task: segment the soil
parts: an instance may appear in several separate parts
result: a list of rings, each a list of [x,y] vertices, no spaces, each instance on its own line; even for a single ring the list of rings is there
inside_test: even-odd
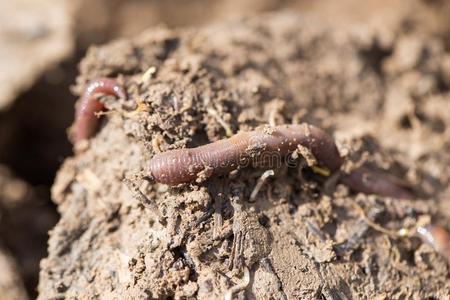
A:
[[[197,28],[173,30],[157,27],[131,39],[122,39],[101,47],[91,47],[82,62],[74,91],[79,96],[89,80],[102,76],[115,77],[127,89],[128,99],[119,101],[111,97],[101,97],[108,110],[98,134],[74,156],[67,159],[59,171],[51,193],[62,217],[51,233],[48,257],[41,262],[39,299],[75,298],[79,299],[108,298],[143,299],[152,298],[190,298],[279,299],[446,299],[450,293],[450,269],[446,260],[417,238],[397,238],[372,228],[357,207],[361,207],[369,218],[389,230],[412,229],[417,222],[429,219],[450,229],[450,138],[450,47],[446,33],[426,33],[415,18],[406,17],[388,26],[338,25],[295,13],[284,12]],[[147,161],[157,152],[182,147],[193,147],[226,137],[227,131],[249,130],[261,124],[308,122],[325,129],[336,138],[342,155],[346,156],[350,164],[364,161],[408,181],[419,198],[410,201],[350,193],[344,185],[333,185],[308,169],[281,167],[262,187],[252,203],[249,198],[263,170],[247,169],[223,178],[214,178],[203,183],[171,188],[145,179]]]

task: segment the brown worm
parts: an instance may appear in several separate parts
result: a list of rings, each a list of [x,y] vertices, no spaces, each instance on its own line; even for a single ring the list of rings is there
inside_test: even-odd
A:
[[[435,251],[439,253],[444,257],[450,262],[450,236],[446,229],[440,226],[436,225],[430,225],[426,226],[422,226],[417,228],[417,232],[423,241],[432,247]]]
[[[247,132],[242,132],[230,138],[195,148],[173,150],[157,154],[151,160],[149,164],[150,175],[155,181],[171,185],[194,182],[201,176],[203,171],[210,172],[206,175],[212,176],[223,175],[235,169],[251,165],[258,165],[268,167],[274,167],[279,166],[282,159],[296,150],[300,146],[306,147],[313,154],[319,165],[324,167],[333,172],[338,171],[343,162],[332,137],[317,127],[305,124],[299,125],[282,125],[271,128],[262,128]],[[349,174],[341,177],[341,181],[354,191],[369,194],[377,194],[390,197],[410,199],[414,196],[395,179],[380,172],[372,171],[363,166]]]
[[[230,138],[195,148],[173,150],[155,155],[149,164],[150,175],[155,181],[171,185],[177,185],[183,183],[189,183],[197,180],[203,171],[209,171],[209,175],[222,175],[240,167],[251,165],[262,165],[268,167],[273,167],[280,164],[282,158],[292,153],[300,146],[306,147],[314,156],[319,164],[332,172],[337,171],[341,166],[343,161],[331,136],[320,129],[311,125],[302,124],[300,125],[281,125],[273,128],[257,129],[253,131],[240,133]],[[380,172],[374,171],[362,167],[349,174],[341,177],[341,181],[356,192],[408,199],[413,198],[412,193],[402,186],[398,180]]]
[[[359,192],[367,194],[374,194],[401,199],[411,199],[415,196],[405,187],[403,182],[387,174],[385,174],[379,171],[370,170],[365,167],[361,167],[342,177],[339,179],[352,190],[356,192]]]
[[[104,105],[95,98],[95,95],[100,93],[115,96],[121,98],[125,98],[125,93],[122,87],[119,86],[115,80],[108,78],[100,78],[90,82],[84,92],[79,105],[76,110],[74,129],[74,140],[77,142],[88,139],[93,136],[97,129],[99,120],[96,114],[104,109]]]
[[[239,133],[230,138],[222,140],[195,148],[173,150],[157,154],[152,158],[149,164],[150,175],[155,181],[171,185],[194,182],[203,175],[212,176],[222,175],[238,168],[250,165],[256,166],[275,167],[281,163],[282,159],[293,153],[301,146],[307,148],[317,160],[318,165],[333,172],[339,169],[343,161],[331,136],[315,126],[304,124],[299,125],[282,125],[270,128],[271,127],[260,128],[253,131]]]

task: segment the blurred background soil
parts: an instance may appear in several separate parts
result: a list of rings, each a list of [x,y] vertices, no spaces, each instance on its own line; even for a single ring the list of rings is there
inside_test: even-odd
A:
[[[73,152],[65,131],[72,122],[76,97],[70,92],[78,72],[78,63],[92,44],[102,44],[117,38],[132,37],[151,26],[164,24],[170,28],[198,26],[283,10],[300,12],[318,24],[335,24],[339,27],[360,31],[363,41],[365,33],[379,32],[377,44],[367,40],[368,47],[362,53],[380,75],[375,77],[385,81],[396,80],[400,88],[386,91],[385,120],[399,122],[412,132],[400,134],[382,142],[382,146],[402,151],[412,144],[415,150],[410,152],[411,160],[425,156],[430,147],[420,147],[423,136],[431,137],[426,143],[436,145],[434,151],[439,152],[441,143],[428,132],[443,133],[449,122],[439,115],[440,104],[448,107],[448,98],[435,97],[413,113],[420,119],[428,118],[430,126],[417,128],[413,120],[407,116],[412,108],[410,97],[420,98],[433,86],[435,94],[446,95],[450,85],[450,4],[445,0],[399,1],[370,1],[344,0],[340,1],[236,0],[170,0],[166,1],[120,0],[38,1],[28,0],[13,0],[0,2],[0,212],[1,216],[0,241],[1,257],[12,276],[0,276],[0,296],[7,290],[14,292],[17,299],[35,298],[40,259],[46,256],[48,232],[59,218],[49,192],[57,171],[64,159]],[[432,174],[441,168],[433,168],[439,159],[437,155],[430,155],[428,166]],[[375,96],[380,92],[376,83],[365,83],[372,88]],[[346,115],[341,124],[344,129],[353,120]],[[380,109],[359,105],[363,118],[365,110]],[[439,61],[423,58],[439,53]],[[369,129],[377,126],[376,121],[364,123]],[[318,113],[316,117],[322,125],[324,118]],[[401,36],[389,35],[393,32],[402,32]],[[310,69],[320,67],[311,63]],[[448,209],[448,204],[443,204],[443,209]],[[423,60],[430,63],[419,65]]]

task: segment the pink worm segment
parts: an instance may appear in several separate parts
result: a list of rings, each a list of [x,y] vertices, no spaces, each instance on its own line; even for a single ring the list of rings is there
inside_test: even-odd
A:
[[[93,96],[100,93],[115,96],[121,98],[125,98],[125,93],[122,87],[120,87],[114,79],[106,78],[99,78],[89,83],[80,101],[80,103],[76,110],[74,130],[74,136],[75,142],[77,142],[88,139],[94,135],[98,126],[98,118],[96,114],[104,109],[104,105]]]
[[[439,253],[444,257],[450,262],[450,236],[448,232],[442,227],[437,225],[430,225],[426,226],[417,228],[417,232],[423,241],[432,247],[435,251]]]
[[[242,132],[229,138],[195,148],[173,150],[158,154],[153,157],[149,164],[150,175],[157,182],[173,185],[192,182],[199,178],[202,171],[209,171],[209,176],[223,175],[240,167],[251,165],[267,165],[268,163],[277,164],[285,157],[297,150],[300,145],[310,150],[319,164],[333,172],[338,170],[343,163],[333,139],[321,129],[311,125],[302,124],[300,125],[282,125],[271,128],[262,128],[247,132]]]
[[[349,174],[341,177],[340,180],[354,191],[369,194],[377,194],[383,196],[392,197],[402,199],[413,199],[414,195],[408,190],[402,186],[403,184],[397,179],[387,174],[383,174],[382,172],[370,170],[365,167],[360,167]]]

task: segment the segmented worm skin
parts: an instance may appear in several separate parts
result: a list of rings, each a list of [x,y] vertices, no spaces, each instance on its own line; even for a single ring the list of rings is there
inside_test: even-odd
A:
[[[450,262],[450,236],[446,229],[440,226],[436,225],[430,225],[421,227],[423,226],[417,228],[417,232],[423,241],[432,247],[435,251],[439,253],[443,256]]]
[[[249,161],[262,165],[267,165],[267,160],[274,162],[296,150],[300,144],[311,151],[319,164],[333,172],[338,170],[343,163],[332,137],[320,129],[311,125],[302,124],[300,125],[282,125],[267,129],[258,129],[254,131],[240,133],[228,139],[222,140],[196,148],[173,150],[155,155],[149,164],[150,175],[155,181],[171,185],[193,182],[198,178],[199,173],[209,166],[212,175],[223,175],[237,168],[249,165]],[[379,172],[373,171],[361,166],[361,168],[354,170],[351,174],[342,176],[341,181],[354,191],[369,194],[374,194],[403,199],[412,199],[413,195],[410,191],[400,185],[396,179]]]
[[[199,178],[202,171],[210,172],[208,176],[222,175],[240,167],[251,165],[262,165],[267,166],[267,162],[275,164],[288,155],[295,151],[300,145],[309,149],[316,159],[319,165],[333,172],[339,169],[342,163],[342,159],[332,138],[319,128],[306,124],[298,125],[284,125],[268,128],[260,128],[253,131],[239,133],[228,139],[222,140],[195,148],[171,150],[155,155],[149,163],[149,169],[150,175],[155,181],[170,185],[175,185],[192,182]]]
[[[90,82],[84,92],[79,105],[76,109],[74,131],[74,135],[75,143],[87,139],[88,139],[94,135],[97,129],[99,120],[96,114],[104,109],[104,105],[95,98],[95,95],[100,93],[115,96],[121,98],[125,98],[125,91],[119,86],[115,80],[108,78],[100,78]]]
[[[364,167],[360,167],[349,174],[341,177],[341,181],[354,191],[369,194],[374,194],[401,199],[413,199],[414,195],[408,190],[402,186],[398,179],[382,173],[378,171],[370,170]]]

